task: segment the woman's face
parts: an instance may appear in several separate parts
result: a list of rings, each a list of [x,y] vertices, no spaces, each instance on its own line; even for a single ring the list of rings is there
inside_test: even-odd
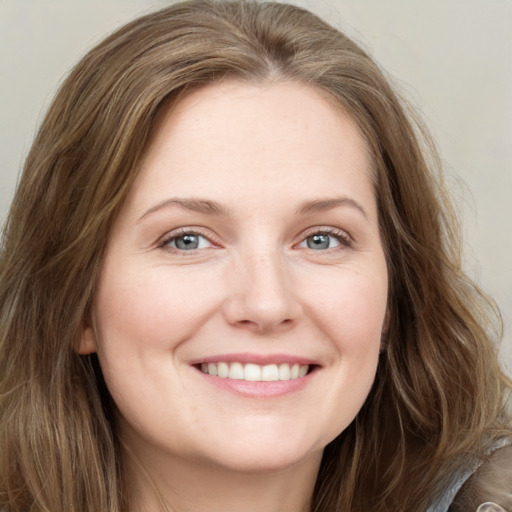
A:
[[[360,409],[374,381],[386,311],[387,269],[378,227],[377,209],[367,149],[354,122],[316,90],[297,83],[276,83],[258,86],[226,81],[196,91],[163,114],[143,160],[141,171],[115,224],[102,267],[94,305],[96,332],[85,330],[80,352],[97,351],[105,380],[118,409],[122,436],[133,452],[171,461],[185,460],[237,470],[274,470],[307,460],[318,464],[323,448],[350,424]]]

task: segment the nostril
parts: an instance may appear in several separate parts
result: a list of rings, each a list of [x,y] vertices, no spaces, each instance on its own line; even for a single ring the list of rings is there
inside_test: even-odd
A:
[[[258,323],[250,320],[240,320],[235,323],[235,325],[236,325],[243,328],[246,328],[255,332],[261,331],[261,329]]]

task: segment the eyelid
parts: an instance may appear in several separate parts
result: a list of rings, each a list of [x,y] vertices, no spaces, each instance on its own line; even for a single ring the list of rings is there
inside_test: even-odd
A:
[[[354,241],[347,231],[335,227],[329,226],[314,226],[307,229],[301,233],[299,242],[295,245],[298,245],[302,243],[309,237],[316,234],[324,234],[328,235],[333,236],[339,240],[342,249],[345,247],[350,247]],[[327,248],[326,252],[330,250]],[[335,250],[337,248],[332,248]]]
[[[168,232],[158,239],[156,246],[170,252],[179,253],[181,254],[186,252],[191,254],[204,249],[194,249],[187,251],[180,250],[167,245],[173,240],[182,236],[191,235],[197,235],[202,237],[209,241],[212,247],[217,247],[220,245],[215,236],[209,231],[205,234],[205,229],[199,226],[186,226],[184,227],[177,228]]]

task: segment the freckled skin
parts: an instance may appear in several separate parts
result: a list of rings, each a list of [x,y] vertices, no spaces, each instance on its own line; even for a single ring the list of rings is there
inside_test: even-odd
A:
[[[97,351],[107,385],[119,410],[121,433],[130,449],[154,469],[171,468],[186,461],[199,467],[221,468],[225,471],[269,472],[285,468],[316,473],[323,448],[355,418],[374,380],[386,310],[387,270],[378,228],[377,209],[364,142],[353,120],[326,100],[320,92],[297,83],[277,83],[259,86],[227,82],[197,90],[162,117],[135,183],[113,229],[100,276],[93,310],[99,331],[85,330],[81,352]],[[307,386],[294,393],[270,399],[247,398],[210,385],[190,361],[226,353],[285,354],[312,359],[317,369]],[[227,216],[191,210],[174,203],[144,214],[169,198],[202,198],[225,206]],[[200,234],[200,248],[190,251],[176,249],[182,227]],[[303,203],[341,197],[351,199],[331,208],[296,213]],[[313,232],[328,233],[330,248],[317,250],[308,246]]]

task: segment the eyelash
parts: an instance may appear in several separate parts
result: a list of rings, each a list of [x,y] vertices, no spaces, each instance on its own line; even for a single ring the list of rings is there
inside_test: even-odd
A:
[[[326,252],[330,253],[348,248],[352,246],[353,242],[352,238],[344,231],[340,229],[331,227],[320,227],[316,226],[316,227],[311,228],[304,233],[299,244],[307,243],[307,239],[315,235],[326,235],[334,238],[338,241],[340,245],[336,247],[331,248],[331,247],[325,249],[321,251],[310,248],[307,248],[311,251],[316,252]]]
[[[308,249],[315,252],[331,252],[337,250],[341,250],[346,247],[351,247],[353,242],[352,238],[344,231],[336,228],[328,227],[314,227],[309,229],[303,234],[299,243],[294,245],[294,247],[307,241],[308,238],[315,235],[326,235],[331,236],[339,242],[340,246],[319,251],[312,249]],[[193,254],[202,248],[196,249],[186,250],[170,247],[169,244],[184,236],[196,236],[204,238],[214,247],[217,245],[210,235],[206,235],[197,228],[181,228],[178,230],[167,234],[162,240],[158,242],[158,247],[166,250],[172,253],[179,254],[188,253]]]
[[[206,235],[202,233],[200,229],[196,228],[181,228],[177,230],[167,234],[158,242],[158,247],[168,251],[172,253],[182,254],[187,252],[191,254],[195,253],[197,250],[201,250],[201,248],[197,249],[185,250],[174,247],[170,247],[169,244],[176,240],[186,236],[195,236],[202,237],[215,247],[216,243],[212,239],[212,235]]]

